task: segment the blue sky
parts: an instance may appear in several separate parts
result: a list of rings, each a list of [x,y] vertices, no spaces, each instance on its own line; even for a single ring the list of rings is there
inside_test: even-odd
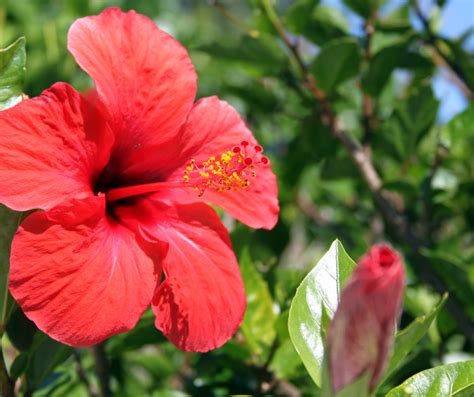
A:
[[[468,29],[474,27],[474,0],[448,0],[443,10],[440,31],[441,35],[451,38],[455,38]],[[443,73],[439,73],[434,79],[433,84],[433,89],[440,102],[439,120],[442,122],[449,120],[452,116],[461,111],[467,106],[467,101],[457,87],[447,80]],[[361,19],[346,9],[342,3],[342,0],[323,0],[323,3],[336,6],[345,10],[352,29],[355,33],[360,33],[361,23]],[[400,5],[405,3],[405,0],[388,0],[385,9],[389,10],[393,9]],[[420,0],[420,5],[427,16],[434,0]],[[474,36],[472,33],[467,46],[470,51],[474,51]],[[414,27],[420,27],[419,21],[415,18],[413,18]]]

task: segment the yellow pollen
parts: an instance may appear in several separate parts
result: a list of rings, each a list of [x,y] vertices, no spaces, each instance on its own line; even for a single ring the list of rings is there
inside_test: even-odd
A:
[[[251,147],[248,143],[244,141],[239,145],[217,156],[211,156],[206,161],[198,162],[193,159],[186,165],[183,171],[183,181],[195,189],[198,193],[199,197],[202,196],[207,189],[217,192],[236,191],[240,189],[246,190],[251,184],[251,180],[257,178],[257,173],[256,168],[268,166],[269,162],[267,158],[261,154],[263,150],[260,146]]]

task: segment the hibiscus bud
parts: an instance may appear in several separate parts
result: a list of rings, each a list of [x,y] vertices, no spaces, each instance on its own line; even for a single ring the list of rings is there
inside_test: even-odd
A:
[[[342,292],[341,300],[329,328],[328,337],[328,359],[332,388],[335,393],[354,382],[357,378],[367,372],[369,377],[369,390],[373,391],[378,381],[382,375],[390,353],[395,335],[397,322],[401,309],[404,281],[404,271],[401,257],[396,252],[386,245],[375,245],[369,251],[359,262],[347,285]]]

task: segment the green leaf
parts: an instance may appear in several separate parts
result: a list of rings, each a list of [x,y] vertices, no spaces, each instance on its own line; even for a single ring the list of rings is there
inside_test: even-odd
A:
[[[243,252],[239,261],[247,295],[247,307],[241,329],[248,344],[253,352],[260,356],[267,348],[271,346],[276,337],[275,328],[276,317],[273,310],[273,301],[267,284],[255,268],[251,260],[248,250],[246,248]]]
[[[405,33],[412,29],[410,21],[410,4],[405,3],[391,11],[388,15],[381,19],[380,18],[375,21],[375,28],[376,32],[384,32]]]
[[[280,342],[269,367],[279,378],[286,379],[297,376],[302,368],[304,371],[302,362],[289,337],[288,322],[289,314],[289,310],[286,310],[279,315],[276,321],[275,327],[277,334],[278,341]]]
[[[0,334],[2,334],[7,322],[13,300],[9,298],[8,282],[10,250],[11,242],[14,234],[20,223],[22,214],[11,210],[4,206],[0,205],[0,285]]]
[[[297,0],[293,1],[287,11],[285,18],[285,26],[291,31],[300,31],[304,29],[303,27],[307,24],[308,16],[312,14],[316,6],[318,6],[320,2],[319,0]]]
[[[474,360],[471,360],[440,366],[423,371],[413,376],[397,387],[391,390],[386,397],[437,397],[441,396],[446,397],[456,396],[457,397],[472,396],[474,392]]]
[[[444,40],[440,43],[441,45],[441,50],[447,48],[447,51],[442,51],[445,52],[447,57],[450,58],[451,62],[456,68],[456,72],[459,74],[469,87],[472,90],[474,90],[474,57],[463,48],[458,42],[450,40]]]
[[[411,33],[404,36],[391,45],[383,48],[376,53],[371,60],[367,71],[362,81],[363,88],[370,95],[375,97],[379,95],[387,83],[393,71],[407,58],[409,58],[409,53],[408,48],[413,39],[413,35]]]
[[[468,273],[468,265],[459,260],[456,256],[440,251],[435,251],[427,249],[423,250],[423,254],[430,259],[430,263],[433,269],[438,275],[442,277],[448,288],[465,307],[465,311],[469,317],[474,318],[474,308],[471,304],[474,300],[474,293],[473,284],[469,278]]]
[[[39,387],[53,372],[56,367],[67,359],[72,353],[72,348],[55,341],[39,331],[35,336],[33,344],[30,350],[30,358],[28,368],[26,372],[29,384],[33,390]]]
[[[5,49],[0,49],[0,110],[13,106],[22,100],[22,93],[25,71],[26,54],[25,49],[25,39],[22,37]]]
[[[321,374],[323,362],[326,328],[330,319],[334,316],[340,298],[341,290],[356,266],[355,262],[350,258],[339,241],[335,240],[327,252],[301,283],[291,304],[289,319],[289,331],[291,339],[307,370],[316,384],[321,386]]]
[[[472,104],[463,111],[452,118],[442,129],[440,135],[444,145],[449,149],[450,155],[460,159],[470,157],[471,149],[471,145],[466,143],[469,141],[474,142],[474,138],[472,132],[472,127],[474,124],[474,104]]]
[[[355,397],[353,396],[362,397],[369,397],[369,382],[370,378],[368,372],[360,377],[351,384],[347,386],[338,392],[334,397]]]
[[[319,87],[327,93],[333,92],[339,84],[358,74],[361,58],[359,47],[355,39],[349,38],[342,38],[330,42],[324,46],[311,67],[311,70],[315,77]]]
[[[26,57],[25,48],[25,38],[20,38],[6,49],[0,49],[0,110],[10,107],[21,101],[22,97],[22,88],[24,80],[25,64]],[[21,213],[13,211],[1,205],[0,206],[0,308],[0,336],[3,332],[8,319],[9,313],[12,307],[13,301],[9,296],[8,281],[10,249],[12,238],[21,220]]]
[[[420,340],[427,332],[443,306],[449,295],[445,294],[438,303],[438,304],[433,307],[430,312],[423,316],[419,316],[410,324],[405,328],[397,333],[394,345],[393,353],[380,384],[390,376],[412,350]]]
[[[288,23],[288,28],[292,33],[304,35],[309,40],[319,45],[323,45],[330,40],[347,36],[349,30],[349,26],[345,16],[339,9],[322,5],[316,5],[309,1],[300,5],[298,10],[294,10],[290,13]],[[306,11],[306,15],[302,17],[302,11]]]
[[[423,87],[414,92],[405,100],[399,102],[384,126],[384,134],[383,139],[386,139],[395,150],[399,158],[403,159],[412,154],[420,141],[435,123],[439,103],[432,91],[431,87]]]
[[[353,11],[358,14],[364,18],[369,18],[374,12],[385,0],[343,0],[343,3]]]
[[[106,347],[107,355],[111,357],[117,356],[131,350],[137,350],[146,345],[156,345],[165,341],[166,340],[162,333],[157,330],[154,323],[155,317],[151,309],[148,309],[140,319],[136,326],[131,331],[113,336],[108,341]]]
[[[19,306],[11,314],[6,327],[6,331],[9,339],[15,347],[18,350],[23,352],[29,350],[33,342],[34,337],[37,330],[36,325],[30,320],[26,316],[23,312]]]
[[[361,375],[351,384],[347,386],[340,390],[336,393],[333,392],[332,387],[329,370],[328,363],[328,359],[326,355],[324,359],[322,371],[322,384],[321,397],[368,397],[369,393],[370,372],[367,371]]]
[[[26,353],[20,353],[15,359],[12,364],[10,368],[10,375],[13,380],[15,380],[19,378],[26,370],[28,365],[28,354]]]
[[[277,74],[287,65],[287,59],[278,44],[272,36],[265,34],[261,34],[257,37],[243,36],[236,44],[230,45],[222,41],[214,42],[197,46],[193,49],[204,52],[220,60],[228,62],[231,64],[240,64],[256,75]]]

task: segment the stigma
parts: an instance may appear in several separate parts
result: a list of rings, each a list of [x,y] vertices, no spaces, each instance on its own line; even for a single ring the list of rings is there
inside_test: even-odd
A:
[[[248,189],[260,169],[269,165],[269,159],[262,154],[263,150],[262,146],[256,145],[252,146],[246,141],[242,141],[239,145],[219,155],[212,156],[205,161],[200,163],[193,159],[185,167],[183,174],[183,182],[187,185],[194,188],[200,198],[207,190],[218,192],[236,191]]]

